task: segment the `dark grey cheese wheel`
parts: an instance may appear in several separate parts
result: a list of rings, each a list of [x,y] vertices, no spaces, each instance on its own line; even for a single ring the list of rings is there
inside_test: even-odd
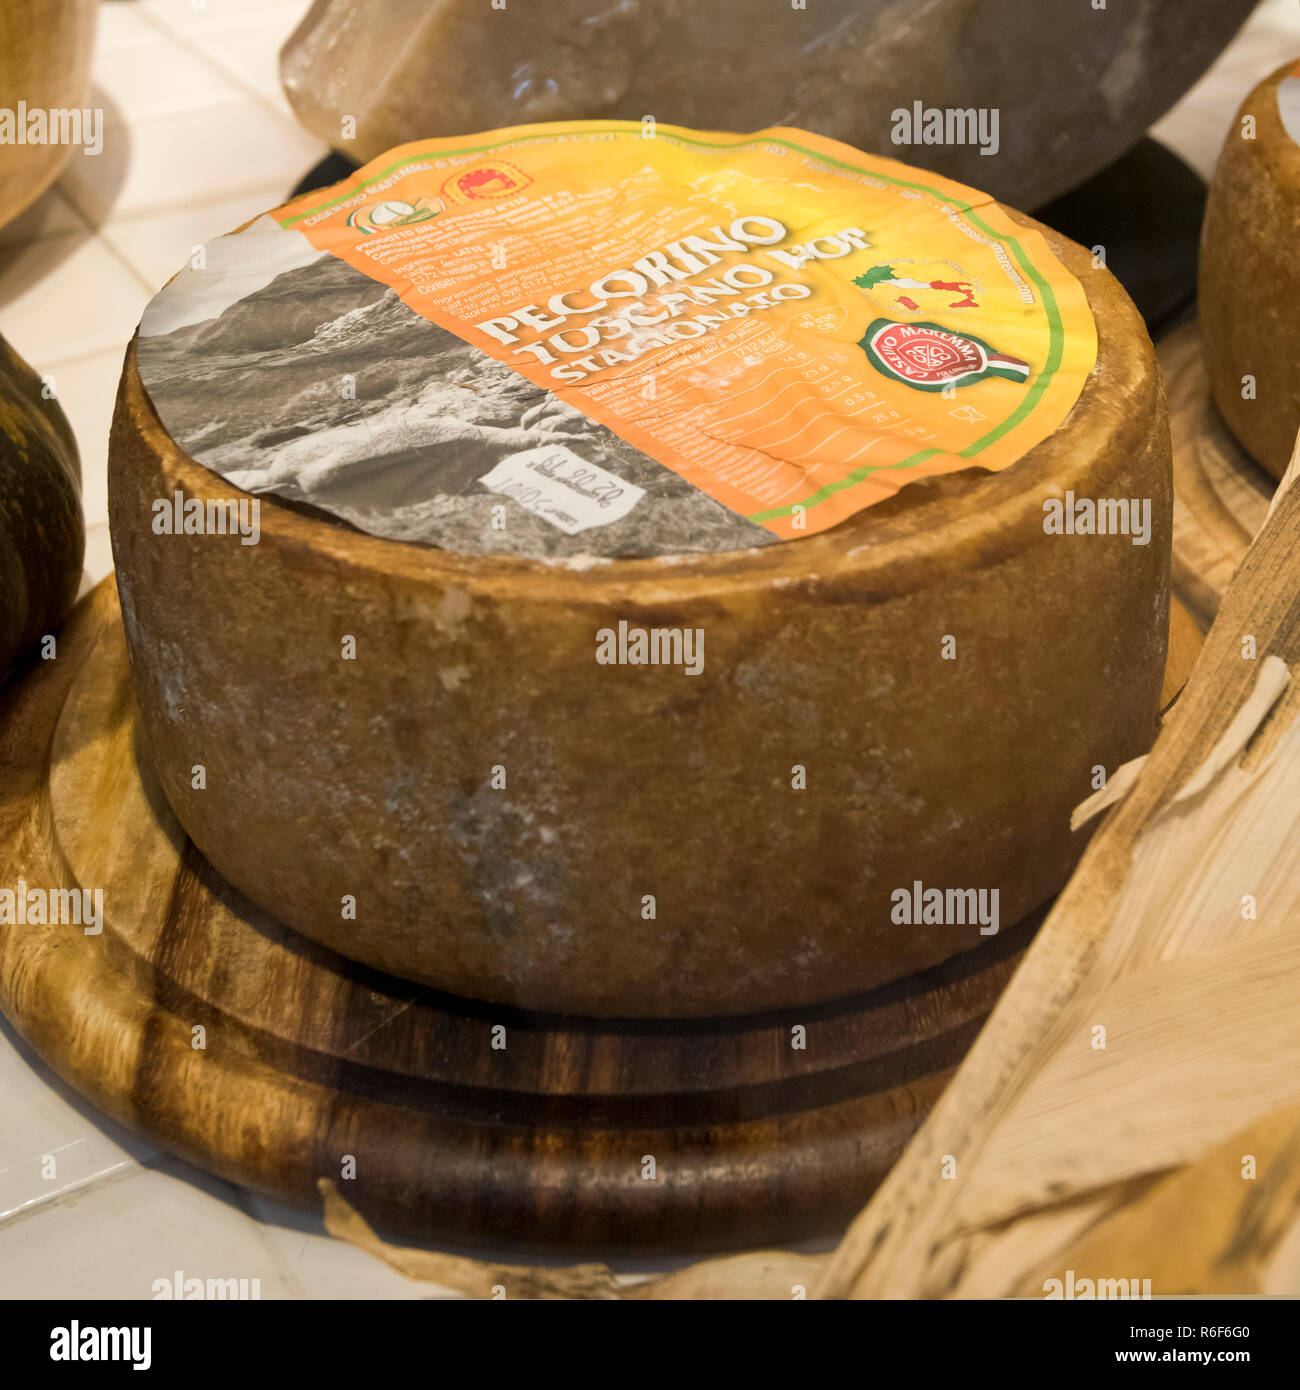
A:
[[[444,0],[396,5],[390,0],[317,0],[281,51],[281,77],[289,100],[303,126],[354,160],[369,160],[393,145],[496,127],[581,118],[646,119],[719,131],[793,125],[966,182],[1030,210],[1083,181],[1125,152],[1199,77],[1230,40],[1257,0],[1072,0],[825,0],[797,7],[785,0],[641,0],[627,4],[558,0],[496,8],[484,0]]]

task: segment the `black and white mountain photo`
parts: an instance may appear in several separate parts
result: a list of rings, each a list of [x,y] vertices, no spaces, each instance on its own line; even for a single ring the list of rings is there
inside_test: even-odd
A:
[[[376,536],[470,553],[494,552],[545,558],[590,555],[612,557],[745,549],[777,540],[553,394],[407,307],[394,291],[264,216],[246,230],[208,243],[205,266],[183,270],[151,306],[141,326],[138,350],[141,377],[166,430],[187,453],[243,490],[302,502]],[[644,492],[632,508],[608,523],[570,533],[480,481],[504,460],[553,444]],[[504,527],[492,528],[494,507],[506,506]]]

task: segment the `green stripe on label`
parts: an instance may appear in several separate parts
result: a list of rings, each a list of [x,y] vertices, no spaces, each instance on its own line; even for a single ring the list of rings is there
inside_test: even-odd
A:
[[[945,207],[952,207],[1000,245],[1005,246],[1039,292],[1049,327],[1049,350],[1044,365],[1015,410],[1008,417],[962,451],[958,457],[972,458],[1025,421],[1036,407],[1061,364],[1064,348],[1064,330],[1055,296],[1050,286],[1029,258],[1017,238],[998,233],[973,211],[974,204],[951,200],[933,186],[846,162],[777,136],[749,137],[727,142],[700,140],[674,132],[663,132],[652,138],[701,148],[736,149],[776,144],[820,163],[895,186],[929,194]],[[350,182],[344,192],[279,222],[284,229],[344,202],[410,164],[485,153],[535,143],[555,143],[554,134],[521,137],[453,150],[436,149],[414,154],[398,161],[360,183]],[[928,447],[897,464],[885,466],[867,465],[792,504],[748,515],[749,522],[761,523],[793,514],[797,508],[808,509],[861,482],[884,466],[891,471],[914,467],[941,451]],[[610,135],[643,139],[639,122],[622,125],[592,128],[570,134],[585,136]]]

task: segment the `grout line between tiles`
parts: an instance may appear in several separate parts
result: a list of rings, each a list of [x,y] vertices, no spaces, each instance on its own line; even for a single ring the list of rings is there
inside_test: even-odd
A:
[[[123,128],[129,131],[141,126],[171,121],[181,117],[204,113],[242,105],[249,94],[247,89],[228,74],[217,70],[218,75],[224,77],[231,89],[228,94],[206,98],[196,103],[189,103],[175,110],[160,110],[139,114],[134,117],[123,115],[118,107],[112,114],[105,113],[105,131],[113,127]]]
[[[62,169],[56,179],[42,195],[41,200],[52,195],[61,201],[80,225],[48,230],[37,228],[30,233],[0,246],[0,266],[20,252],[38,244],[47,244],[65,237],[95,235],[97,230],[76,202],[61,185],[63,174]]]
[[[0,1230],[4,1230],[65,1203],[90,1191],[123,1181],[146,1168],[138,1159],[128,1155],[112,1167],[50,1193],[33,1199],[0,1214]]]
[[[98,239],[103,240],[103,231],[168,215],[180,211],[217,203],[237,200],[279,185],[269,185],[263,179],[225,188],[217,197],[200,201],[184,200],[168,203],[151,204],[133,209],[130,213],[110,217],[99,223],[91,223],[92,230]],[[278,194],[271,207],[289,201],[289,192]],[[160,287],[140,281],[152,295]],[[329,149],[321,144],[322,157]]]
[[[280,120],[296,130],[300,129],[296,122],[281,108],[267,98],[261,90],[247,82],[236,73],[216,62],[191,38],[167,27],[165,23],[146,10],[139,13],[162,34],[215,73],[234,85],[243,93],[255,99],[261,108],[272,113]],[[234,33],[251,26],[235,22],[224,28],[211,30],[214,36]],[[290,36],[288,32],[280,45]]]
[[[223,192],[213,197],[187,201],[162,208],[143,211],[134,211],[114,216],[102,223],[98,229],[99,234],[125,229],[182,211],[187,213],[236,201],[255,193],[267,193],[270,200],[265,205],[263,212],[277,206],[288,200],[284,182],[259,183],[256,187]]]
[[[73,366],[108,353],[125,354],[127,343],[91,349],[68,354],[54,359],[49,358],[32,361],[31,365],[39,372],[54,374],[61,369]]]
[[[158,287],[150,284],[122,257],[102,235],[105,228],[167,215],[180,210],[241,197],[267,187],[265,183],[253,182],[224,190],[219,197],[196,203],[186,200],[148,204],[134,209],[128,214],[117,216],[110,215],[99,221],[79,203],[72,188],[63,186],[61,174],[57,188],[61,196],[68,202],[87,230],[105,245],[141,285],[153,295]],[[15,244],[19,246],[32,244],[43,239],[38,235]],[[203,107],[198,109],[221,109],[219,104],[216,108]],[[70,232],[55,235],[74,234]]]
[[[145,278],[108,238],[104,237],[97,228],[96,233],[96,240],[100,242],[120,265],[125,269],[139,286],[151,296],[157,293],[159,286],[151,285]]]
[[[104,224],[93,221],[68,190],[56,183],[55,190],[71,208],[73,213],[81,222],[84,230],[108,252],[130,275],[139,286],[152,295],[158,288],[149,285],[142,275],[134,268],[100,232]],[[94,352],[77,353],[65,360],[76,360],[97,354]],[[35,237],[22,245],[30,245],[42,238]],[[72,235],[78,234],[71,231],[65,234]]]
[[[130,132],[141,126],[169,122],[195,114],[218,111],[224,108],[242,106],[248,96],[244,88],[226,75],[227,93],[209,95],[196,102],[192,101],[167,107],[160,106],[129,116],[116,106],[110,111],[105,110],[104,127],[106,138],[115,129]],[[104,96],[112,98],[105,91]]]
[[[253,1192],[239,1185],[234,1185],[240,1210],[256,1229],[259,1241],[281,1270],[282,1276],[299,1299],[306,1299],[308,1294],[283,1250],[272,1238],[266,1222],[256,1214],[252,1207]]]

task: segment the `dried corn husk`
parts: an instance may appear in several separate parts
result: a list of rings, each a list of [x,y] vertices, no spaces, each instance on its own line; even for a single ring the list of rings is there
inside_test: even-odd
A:
[[[387,1246],[332,1191],[326,1203],[330,1228],[411,1275],[486,1297],[495,1283],[520,1290],[515,1296],[604,1298],[745,1297],[881,1297],[1042,1295],[1044,1282],[1070,1268],[1080,1277],[1151,1279],[1154,1293],[1300,1292],[1300,790],[1300,572],[1300,450],[1264,526],[1231,585],[1195,670],[1151,753],[1101,800],[1111,811],[955,1079],[883,1185],[831,1257],[764,1253],[702,1263],[630,1288],[598,1264],[562,1270],[517,1269]]]

